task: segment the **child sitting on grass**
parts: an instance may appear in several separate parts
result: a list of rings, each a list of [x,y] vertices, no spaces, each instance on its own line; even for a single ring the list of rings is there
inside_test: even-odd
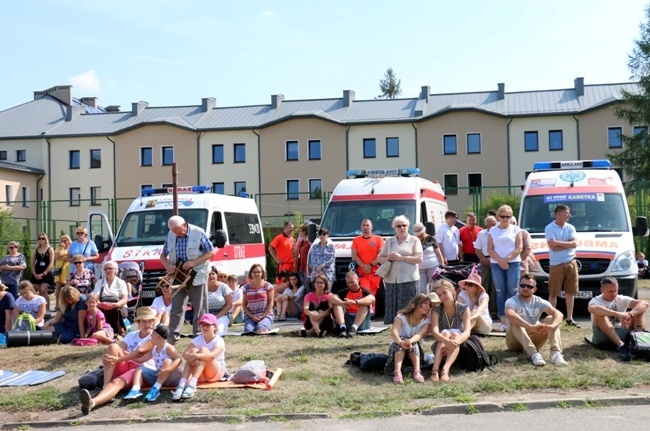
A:
[[[104,344],[110,344],[114,342],[114,332],[111,326],[107,323],[103,313],[97,306],[99,302],[99,294],[91,293],[87,295],[85,302],[87,308],[86,319],[86,329],[84,337],[89,338],[94,338]]]
[[[143,379],[147,384],[154,384],[145,397],[146,401],[151,402],[155,401],[160,395],[160,388],[163,386],[177,386],[181,378],[181,374],[178,368],[181,362],[181,357],[173,346],[167,342],[171,332],[167,326],[163,325],[159,325],[153,329],[151,336],[151,341],[154,346],[152,350],[144,355],[141,359],[143,362],[153,358],[155,365],[155,370],[142,366],[135,370],[132,388],[124,398],[126,400],[137,399],[143,395],[140,389]]]
[[[173,393],[172,398],[173,401],[192,398],[196,390],[196,387],[199,382],[207,382],[211,383],[219,381],[226,373],[225,354],[225,344],[223,339],[217,333],[217,320],[214,315],[207,313],[201,317],[199,324],[201,333],[198,337],[194,338],[183,354],[183,357],[186,361],[182,376],[177,388]]]

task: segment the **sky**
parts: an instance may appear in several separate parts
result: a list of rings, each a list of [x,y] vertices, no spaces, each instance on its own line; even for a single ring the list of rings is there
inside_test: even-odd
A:
[[[3,3],[0,19],[0,111],[33,100],[33,92],[71,83],[74,97],[98,97],[100,106],[119,105],[128,112],[133,102],[146,101],[152,106],[199,105],[204,97],[216,97],[218,107],[270,104],[272,94],[283,94],[286,100],[341,98],[344,90],[354,90],[357,100],[374,99],[379,93],[379,81],[390,66],[401,81],[402,98],[417,97],[423,84],[431,86],[431,94],[497,90],[497,83],[505,83],[505,92],[571,88],[576,77],[585,77],[585,85],[627,82],[632,78],[626,63],[640,32],[648,0],[476,0],[436,1],[330,0],[326,1],[262,0],[187,0],[23,0]]]

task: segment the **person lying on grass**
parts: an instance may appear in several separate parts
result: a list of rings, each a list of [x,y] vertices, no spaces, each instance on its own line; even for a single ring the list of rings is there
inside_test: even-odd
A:
[[[83,414],[87,415],[94,408],[110,401],[122,390],[132,387],[135,369],[144,364],[153,370],[155,366],[152,360],[143,363],[141,358],[152,349],[151,335],[155,322],[156,312],[150,307],[141,307],[137,310],[135,320],[139,329],[126,335],[120,343],[113,343],[108,346],[103,357],[104,375],[104,386],[100,393],[93,398],[88,390],[82,389],[80,393],[81,409]]]
[[[169,387],[178,385],[181,378],[181,373],[179,369],[182,359],[180,355],[172,345],[167,342],[171,333],[170,329],[164,325],[158,325],[154,329],[151,335],[151,341],[154,348],[140,359],[146,361],[153,359],[155,366],[155,370],[142,365],[135,370],[132,388],[124,398],[126,400],[135,400],[143,395],[140,389],[143,380],[150,385],[153,385],[145,397],[145,401],[152,402],[157,400],[160,394],[160,389],[163,385]]]
[[[199,322],[201,334],[192,340],[190,344],[182,355],[186,362],[180,381],[177,388],[173,393],[172,400],[177,401],[183,399],[188,399],[193,397],[198,383],[206,382],[211,383],[219,381],[227,372],[225,361],[225,344],[223,339],[217,333],[217,327],[218,323],[216,317],[211,314],[204,314],[201,318]]]
[[[441,303],[435,293],[430,293],[429,295],[419,294],[412,299],[404,309],[398,311],[393,324],[391,335],[392,342],[389,348],[388,359],[384,369],[385,374],[393,375],[393,383],[398,384],[403,383],[402,370],[402,364],[407,354],[413,366],[413,377],[416,382],[420,383],[424,382],[420,367],[425,355],[421,346],[421,341],[428,332],[430,324],[429,315],[432,305]]]
[[[431,378],[433,382],[441,381],[445,382],[449,381],[450,368],[456,360],[460,351],[460,346],[471,336],[471,316],[468,307],[457,302],[455,296],[455,288],[449,281],[443,280],[436,288],[435,292],[442,302],[431,311],[431,320],[433,328],[433,336],[436,341],[432,347],[434,354],[434,361]]]

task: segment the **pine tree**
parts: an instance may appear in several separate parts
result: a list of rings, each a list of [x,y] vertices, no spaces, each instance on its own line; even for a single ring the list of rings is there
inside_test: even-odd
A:
[[[392,68],[388,68],[385,74],[384,79],[380,80],[380,88],[381,94],[376,98],[381,99],[394,99],[401,94],[401,80],[397,79]]]

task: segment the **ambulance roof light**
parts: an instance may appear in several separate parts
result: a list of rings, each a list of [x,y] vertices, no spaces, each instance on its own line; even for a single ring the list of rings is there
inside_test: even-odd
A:
[[[394,169],[370,169],[348,170],[347,175],[348,178],[364,178],[368,177],[373,178],[379,178],[389,176],[395,177],[400,176],[404,177],[419,176],[420,172],[419,168],[398,168]]]
[[[198,185],[196,186],[181,186],[177,187],[177,193],[198,193],[200,194],[209,192],[212,190],[210,186],[205,185],[203,186]],[[156,195],[160,195],[171,194],[174,190],[170,187],[168,188],[146,188],[142,189],[141,194],[143,197]]]
[[[611,161],[604,159],[600,159],[596,160],[592,160],[560,161],[555,161],[535,162],[533,169],[535,171],[562,170],[570,170],[590,168],[603,169],[611,169]]]

